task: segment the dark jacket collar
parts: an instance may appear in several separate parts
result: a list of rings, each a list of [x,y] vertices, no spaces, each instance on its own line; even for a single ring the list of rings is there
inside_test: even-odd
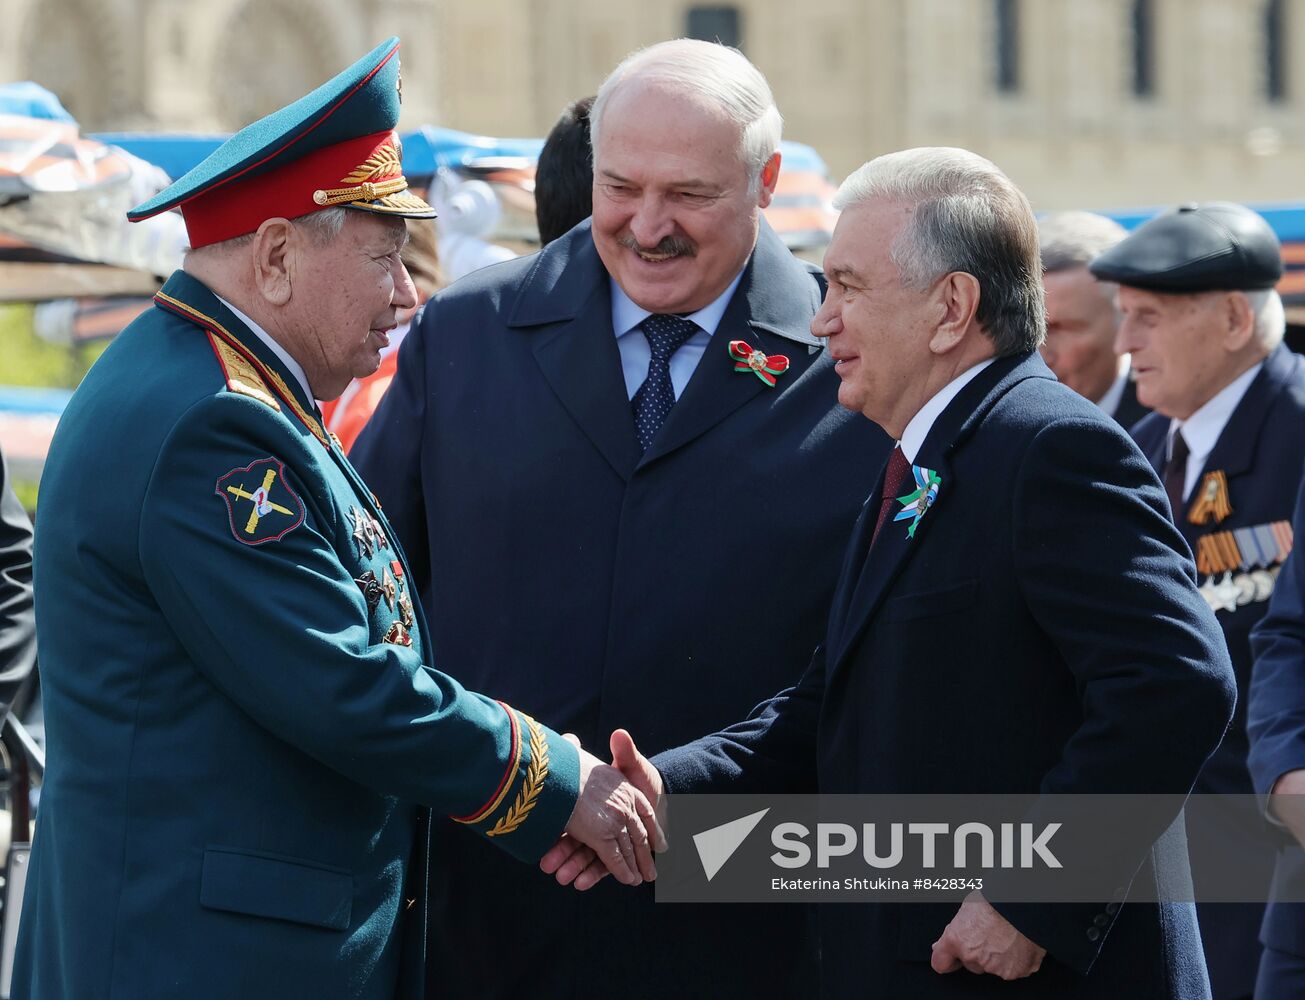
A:
[[[1265,359],[1262,366],[1226,423],[1207,460],[1202,475],[1211,470],[1223,470],[1229,477],[1241,474],[1253,467],[1257,443],[1263,430],[1264,423],[1277,396],[1286,387],[1302,361],[1283,344],[1279,344]]]
[[[946,463],[947,456],[958,447],[973,433],[996,402],[1015,385],[1029,378],[1056,379],[1036,350],[997,359],[962,389],[936,419],[921,448],[915,464],[935,468]]]

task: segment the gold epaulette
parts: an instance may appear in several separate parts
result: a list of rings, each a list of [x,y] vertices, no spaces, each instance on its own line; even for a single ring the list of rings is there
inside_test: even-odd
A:
[[[253,398],[278,411],[281,409],[280,404],[252,364],[224,340],[210,331],[206,331],[211,346],[224,372],[228,389],[234,392]]]

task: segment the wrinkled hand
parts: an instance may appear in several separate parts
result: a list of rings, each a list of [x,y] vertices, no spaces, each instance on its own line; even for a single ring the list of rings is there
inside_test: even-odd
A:
[[[1287,771],[1277,779],[1271,791],[1269,802],[1269,814],[1287,827],[1298,842],[1305,846],[1305,770]]]
[[[626,884],[639,884],[638,880],[631,881],[620,876],[595,848],[573,832],[569,823],[567,831],[541,860],[540,867],[563,885],[573,885],[578,891],[587,891],[610,873]],[[613,759],[609,772],[622,774],[639,797],[636,801],[648,805],[653,814],[650,820],[640,813],[645,828],[652,831],[653,850],[665,851],[665,839],[655,817],[655,810],[663,791],[660,774],[638,751],[629,733],[624,730],[616,730],[612,735],[610,743]],[[649,854],[647,870],[643,868],[642,859],[636,852],[640,873],[650,881],[657,876]],[[578,741],[569,734],[565,737],[579,747]],[[582,750],[582,770],[584,757],[589,756]]]
[[[976,891],[968,895],[938,941],[934,943],[931,965],[935,973],[951,973],[963,967],[974,974],[992,974],[1008,981],[1026,977],[1038,971],[1046,951],[1027,938],[997,912],[983,897],[980,892]]]
[[[578,747],[580,758],[580,794],[562,837],[540,862],[543,870],[555,874],[561,884],[569,884],[576,876],[565,877],[558,869],[566,859],[586,850],[590,852],[584,867],[592,863],[605,873],[611,872],[623,884],[638,885],[657,876],[652,851],[664,842],[653,808],[644,795],[622,777],[621,772],[580,748],[577,738],[568,734],[566,738]],[[600,876],[585,884],[576,888],[587,888],[599,880]]]

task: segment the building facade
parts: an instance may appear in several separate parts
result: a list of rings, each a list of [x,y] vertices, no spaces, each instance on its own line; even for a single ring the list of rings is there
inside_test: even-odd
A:
[[[739,0],[731,5],[609,0],[171,0],[0,0],[3,23],[17,27],[0,37],[0,78],[32,78],[56,91],[87,129],[223,130],[233,128],[302,94],[391,32],[404,36],[404,128],[431,123],[499,136],[542,136],[568,101],[592,92],[626,52],[658,40],[688,34],[736,43],[767,73],[786,118],[786,136],[815,145],[838,178],[872,155],[912,144],[966,145],[996,160],[1030,195],[1036,208],[1145,206],[1212,197],[1261,202],[1305,198],[1305,0],[811,0]]]

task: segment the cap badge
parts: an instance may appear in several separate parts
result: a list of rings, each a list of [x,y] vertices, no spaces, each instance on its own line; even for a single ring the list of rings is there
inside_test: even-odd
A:
[[[313,203],[323,207],[359,201],[371,201],[407,190],[407,182],[402,173],[399,152],[392,144],[387,143],[341,181],[347,187],[314,190]]]

